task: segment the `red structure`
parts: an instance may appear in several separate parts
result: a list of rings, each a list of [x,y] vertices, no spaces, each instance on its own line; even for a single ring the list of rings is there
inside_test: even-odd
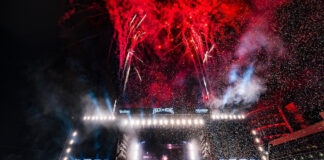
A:
[[[291,126],[291,114],[296,115],[298,115],[294,117],[302,117],[298,114],[298,111],[296,107],[291,103],[282,109],[280,106],[276,106],[269,101],[262,101],[257,105],[256,109],[252,111],[247,115],[248,119],[249,119],[247,123],[251,130],[253,130],[257,131],[264,142],[267,142],[272,140],[286,135],[293,132],[295,128]],[[286,112],[289,112],[288,117]],[[301,122],[300,120],[300,124],[305,124]]]

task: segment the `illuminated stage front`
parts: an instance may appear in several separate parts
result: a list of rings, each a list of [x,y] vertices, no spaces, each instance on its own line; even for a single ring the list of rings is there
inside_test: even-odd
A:
[[[163,108],[159,109],[149,109],[145,110],[131,109],[119,109],[117,115],[93,114],[88,114],[81,118],[81,122],[77,131],[78,134],[70,137],[67,141],[64,151],[60,158],[64,160],[72,159],[93,160],[103,160],[107,159],[122,160],[181,160],[238,159],[257,159],[262,158],[254,144],[254,138],[245,124],[247,117],[243,114],[237,114],[215,113],[211,112],[207,109],[197,109],[185,114],[178,114],[179,112],[170,108]],[[74,143],[69,143],[72,139]],[[139,115],[137,112],[143,112]]]

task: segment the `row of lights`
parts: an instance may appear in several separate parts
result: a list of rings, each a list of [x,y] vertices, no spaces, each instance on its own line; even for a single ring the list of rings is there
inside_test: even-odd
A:
[[[66,156],[62,159],[64,160],[68,160],[69,158],[68,159],[68,155],[72,150],[72,145],[74,144],[75,140],[75,138],[77,135],[78,134],[77,131],[75,131],[72,133],[72,137],[68,143],[68,147],[65,151]]]
[[[211,117],[213,120],[232,120],[241,119],[245,119],[245,115],[241,114],[240,115],[226,114],[212,114]]]
[[[125,126],[129,126],[127,125],[134,126],[140,126],[144,127],[155,126],[189,126],[193,125],[200,126],[204,124],[204,120],[202,119],[135,119],[127,120],[129,119],[125,119],[122,121],[122,125]]]
[[[115,116],[85,116],[84,115],[83,120],[88,121],[104,121],[108,120],[111,121],[116,119]]]
[[[266,154],[268,154],[268,152],[265,152],[265,151],[262,145],[261,140],[257,135],[258,134],[256,130],[252,130],[251,132],[254,138],[254,140],[257,145],[257,147],[261,155],[261,159],[263,160],[267,160],[267,158]]]

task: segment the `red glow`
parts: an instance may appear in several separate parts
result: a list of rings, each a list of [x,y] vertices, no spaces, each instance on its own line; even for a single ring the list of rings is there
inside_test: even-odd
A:
[[[279,134],[273,135],[262,137],[262,139],[269,139],[278,138],[279,137],[289,135],[286,133],[284,134]]]
[[[276,123],[278,124],[266,125],[252,130],[258,131],[273,127],[281,126],[285,126],[287,124],[285,123]]]
[[[248,23],[250,23],[255,15],[253,8],[253,2],[236,0],[222,0],[218,1],[206,0],[180,0],[168,1],[146,0],[106,0],[106,6],[116,33],[117,53],[119,58],[120,76],[124,83],[123,86],[127,86],[128,97],[132,102],[139,104],[146,104],[150,102],[154,106],[162,104],[162,102],[172,101],[173,106],[175,102],[188,103],[192,101],[198,102],[193,97],[198,95],[204,101],[212,99],[216,94],[212,91],[216,88],[219,88],[220,80],[229,69],[232,63],[233,53],[237,45],[238,40]],[[190,84],[175,85],[181,80],[173,77],[179,73],[185,73],[185,81],[181,82]],[[159,74],[163,74],[167,80],[155,82],[154,79]],[[195,77],[200,88],[190,85]],[[213,60],[207,60],[207,57],[217,57],[217,61]],[[204,95],[211,95],[208,98],[201,96],[202,90]],[[202,76],[206,76],[206,82],[202,82]],[[138,78],[131,77],[137,75],[142,77]],[[136,74],[133,74],[136,66]],[[185,100],[183,97],[191,97]],[[188,87],[186,91],[183,86]],[[153,107],[149,106],[143,105],[143,107]]]

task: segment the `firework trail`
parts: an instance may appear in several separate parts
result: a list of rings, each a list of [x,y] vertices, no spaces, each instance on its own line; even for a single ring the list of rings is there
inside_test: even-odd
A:
[[[229,93],[227,85],[232,84],[234,85],[238,83],[239,72],[244,71],[246,66],[253,64],[254,58],[260,48],[267,47],[267,51],[272,52],[274,47],[279,45],[268,43],[268,38],[272,36],[270,30],[266,30],[268,24],[262,23],[267,21],[269,10],[273,10],[279,5],[284,3],[283,1],[263,2],[271,4],[269,8],[253,7],[261,2],[233,1],[185,0],[167,1],[143,0],[106,0],[106,5],[117,35],[116,41],[118,46],[117,52],[120,62],[121,77],[123,81],[123,93],[128,92],[137,94],[127,94],[133,97],[134,105],[141,104],[148,107],[172,103],[184,98],[187,93],[185,88],[191,86],[186,84],[180,86],[175,82],[190,83],[195,76],[197,84],[201,87],[193,92],[204,100],[204,96],[218,98],[225,97],[224,102],[230,101],[231,95],[235,90]],[[180,72],[187,73],[180,80],[173,76]],[[158,93],[161,90],[167,92],[173,96],[168,96]],[[244,77],[242,85],[247,86],[253,79],[244,82]],[[231,66],[238,66],[232,71]],[[228,80],[228,73],[233,77]],[[184,100],[191,104],[191,100]],[[223,93],[223,89],[228,92]],[[213,100],[208,98],[208,102]],[[133,75],[138,77],[136,80]],[[136,74],[129,74],[132,72]]]

